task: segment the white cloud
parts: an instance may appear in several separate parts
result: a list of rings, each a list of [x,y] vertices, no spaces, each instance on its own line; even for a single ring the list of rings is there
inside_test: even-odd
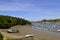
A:
[[[36,7],[32,4],[28,3],[22,3],[16,2],[12,2],[10,3],[6,3],[0,4],[0,10],[5,11],[26,11],[39,12],[40,10],[40,9]]]
[[[20,1],[18,0],[11,0],[15,2],[4,3],[0,4],[0,10],[3,11],[24,11],[34,13],[41,13],[43,15],[44,14],[49,15],[53,15],[49,13],[56,13],[54,12],[56,9],[53,10],[48,8],[49,9],[40,8],[42,7],[37,7],[33,4],[29,3],[20,3],[15,1]]]

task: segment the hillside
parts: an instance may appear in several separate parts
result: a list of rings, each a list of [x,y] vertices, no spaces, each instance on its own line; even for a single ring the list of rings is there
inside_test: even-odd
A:
[[[49,20],[45,19],[40,21],[41,22],[53,22],[57,23],[60,22],[60,19],[51,19]]]
[[[12,26],[18,25],[22,25],[31,24],[29,21],[24,19],[15,17],[9,16],[0,15],[0,28],[3,29],[10,28]]]

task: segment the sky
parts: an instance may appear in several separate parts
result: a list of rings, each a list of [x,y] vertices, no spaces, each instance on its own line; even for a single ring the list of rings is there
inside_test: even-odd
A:
[[[5,15],[17,17],[23,18],[30,21],[37,21],[45,19],[53,19],[60,18],[60,0],[0,0],[0,15]]]

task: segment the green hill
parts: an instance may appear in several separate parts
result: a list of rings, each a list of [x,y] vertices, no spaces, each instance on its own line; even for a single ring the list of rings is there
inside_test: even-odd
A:
[[[24,19],[15,17],[9,16],[0,15],[0,29],[4,29],[9,28],[12,26],[18,25],[22,25],[31,24],[29,21]]]

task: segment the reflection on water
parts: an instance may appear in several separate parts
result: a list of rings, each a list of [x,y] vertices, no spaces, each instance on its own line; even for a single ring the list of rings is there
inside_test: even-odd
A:
[[[56,23],[39,23],[37,24],[32,24],[32,28],[38,29],[43,31],[47,31],[56,32],[59,28],[60,30],[60,24]]]

